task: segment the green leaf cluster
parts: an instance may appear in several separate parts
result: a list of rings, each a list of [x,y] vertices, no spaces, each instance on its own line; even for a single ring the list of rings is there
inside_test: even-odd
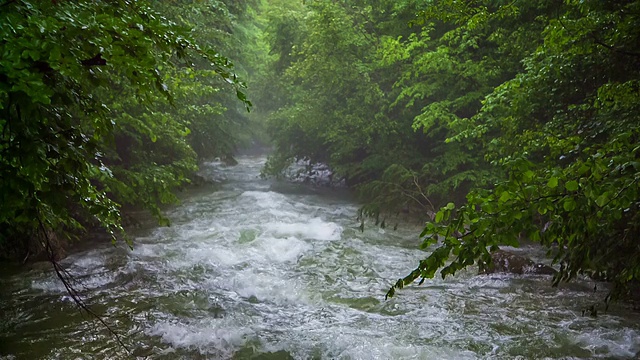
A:
[[[637,45],[640,35],[636,26],[640,8],[640,1],[613,2],[564,2],[554,18],[537,14],[534,21],[544,19],[543,42],[522,60],[523,68],[512,78],[497,86],[483,101],[482,107],[473,120],[475,126],[457,136],[480,135],[487,159],[508,175],[489,188],[472,190],[467,196],[466,202],[455,210],[441,209],[436,216],[436,222],[427,224],[422,235],[425,245],[437,244],[437,250],[413,272],[395,285],[408,285],[417,279],[434,277],[436,269],[444,277],[478,261],[490,261],[489,253],[501,245],[517,246],[521,237],[538,242],[550,249],[550,254],[560,270],[554,279],[554,283],[571,280],[581,275],[612,281],[616,286],[612,295],[619,296],[640,279],[638,211],[640,194],[638,163],[639,135],[637,126],[640,95]],[[449,259],[445,266],[442,253]]]
[[[186,184],[197,165],[197,155],[204,156],[215,153],[229,153],[234,149],[233,121],[221,118],[227,104],[236,97],[247,106],[251,105],[243,92],[244,85],[234,73],[231,61],[213,49],[230,39],[221,35],[221,28],[192,29],[192,22],[206,19],[212,12],[229,24],[233,24],[224,1],[159,3],[143,1],[8,1],[1,5],[3,15],[0,21],[0,201],[0,250],[3,256],[19,254],[43,232],[50,231],[67,236],[88,227],[104,227],[114,240],[122,232],[121,209],[123,205],[144,206],[161,218],[159,205],[175,201],[175,189]]]
[[[291,162],[301,159],[328,164],[363,196],[363,213],[376,216],[412,212],[431,219],[422,233],[423,247],[431,252],[410,275],[398,281],[388,294],[419,279],[450,275],[479,261],[490,262],[490,253],[502,245],[518,246],[520,239],[534,240],[549,248],[551,257],[560,269],[555,283],[584,275],[615,282],[619,292],[640,276],[638,238],[638,108],[640,103],[639,0],[611,2],[594,1],[528,2],[431,0],[427,2],[371,0],[309,1],[285,9],[290,1],[267,1],[274,13],[266,18],[265,36],[271,52],[271,76],[277,96],[268,123],[276,148],[265,169],[266,174],[281,174]]]
[[[444,103],[472,103],[467,99],[447,99],[428,108],[431,77],[443,79],[434,88],[449,80],[438,73],[448,66],[436,43],[431,40],[429,26],[406,26],[425,5],[417,1],[369,1],[341,2],[315,1],[285,11],[279,2],[272,2],[273,13],[265,30],[274,58],[272,65],[279,78],[281,100],[269,117],[269,130],[275,144],[275,152],[265,168],[265,174],[280,175],[292,161],[302,159],[329,164],[349,185],[356,187],[367,204],[364,208],[365,213],[376,215],[378,209],[424,211],[434,211],[433,203],[438,204],[455,191],[462,197],[471,184],[484,181],[489,166],[478,152],[473,152],[471,144],[445,143],[453,126],[440,115],[454,116]],[[438,119],[427,129],[417,125],[418,118],[428,122],[427,118]],[[417,67],[416,54],[429,53],[420,62],[425,68]],[[439,57],[444,67],[431,61]],[[278,15],[293,12],[293,16],[283,17]],[[450,78],[457,76],[456,68]]]

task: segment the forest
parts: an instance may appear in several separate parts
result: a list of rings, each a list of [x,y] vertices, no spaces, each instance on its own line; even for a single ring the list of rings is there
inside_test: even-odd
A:
[[[200,159],[213,156],[230,157],[238,144],[250,137],[251,131],[239,130],[250,126],[244,108],[252,106],[245,94],[246,85],[239,78],[228,56],[239,56],[243,49],[234,43],[243,41],[241,32],[232,39],[230,34],[245,14],[250,3],[244,1],[235,3],[94,1],[68,2],[46,1],[9,1],[3,4],[0,106],[2,113],[1,178],[2,208],[0,212],[0,251],[4,257],[44,253],[55,259],[62,245],[88,229],[103,228],[114,240],[123,234],[122,213],[128,207],[142,207],[153,213],[163,225],[167,223],[160,210],[160,205],[176,202],[176,191],[190,182]]]
[[[215,158],[232,168],[239,150],[254,148],[272,149],[260,174],[263,179],[286,179],[293,166],[322,164],[331,170],[331,183],[343,183],[357,199],[359,231],[393,231],[409,220],[425,224],[414,234],[423,259],[408,259],[380,293],[370,294],[392,302],[410,287],[453,276],[474,265],[491,263],[495,250],[533,243],[544,251],[555,271],[550,286],[585,279],[611,284],[601,301],[626,298],[639,291],[640,269],[640,1],[364,0],[249,0],[94,1],[4,0],[0,5],[0,259],[4,262],[62,261],[77,243],[94,241],[95,233],[135,250],[136,244],[126,231],[128,215],[144,209],[162,226],[174,225],[166,210],[179,205],[182,193],[199,185],[203,164]]]
[[[560,270],[553,281],[567,281],[582,273],[616,283],[618,291],[626,291],[624,285],[637,282],[640,276],[639,215],[640,146],[637,122],[640,103],[640,54],[636,48],[640,40],[640,2],[565,1],[559,2],[453,1],[311,1],[301,10],[271,19],[267,31],[275,58],[273,76],[280,77],[278,107],[269,117],[268,125],[276,150],[267,163],[266,172],[278,174],[293,160],[304,158],[329,164],[362,197],[364,214],[380,219],[410,212],[429,220],[421,234],[423,248],[439,245],[417,268],[387,292],[390,297],[402,286],[434,277],[438,270],[443,278],[479,261],[490,261],[490,252],[501,245],[517,246],[519,239],[528,239],[549,248]]]

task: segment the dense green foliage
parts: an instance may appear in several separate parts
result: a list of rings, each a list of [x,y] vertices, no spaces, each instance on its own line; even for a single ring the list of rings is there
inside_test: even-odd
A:
[[[298,158],[327,163],[363,196],[365,212],[385,217],[397,210],[417,210],[431,220],[422,232],[423,246],[432,252],[410,275],[398,281],[388,294],[419,279],[450,275],[478,261],[490,261],[490,252],[501,245],[517,246],[523,237],[548,247],[560,271],[554,281],[571,280],[582,273],[620,285],[636,282],[640,277],[640,256],[638,219],[640,180],[638,113],[640,102],[640,1],[571,1],[557,2],[455,1],[451,0],[413,1],[356,0],[335,2],[318,0],[294,5],[279,1],[269,2],[274,14],[267,16],[266,37],[273,55],[271,65],[278,101],[269,120],[276,151],[267,164],[266,173],[277,174]]]
[[[470,186],[487,184],[491,178],[490,164],[486,163],[474,142],[445,143],[464,125],[462,120],[474,115],[480,107],[482,98],[521,67],[516,56],[506,56],[506,61],[494,59],[507,50],[502,49],[518,35],[498,36],[499,24],[505,14],[492,15],[492,23],[475,29],[474,37],[460,36],[460,31],[442,23],[407,26],[426,5],[417,1],[393,2],[377,1],[351,4],[317,1],[309,4],[296,15],[305,19],[296,21],[294,16],[272,19],[267,30],[271,38],[272,50],[279,55],[273,67],[282,74],[287,99],[271,117],[270,123],[277,150],[266,167],[269,174],[279,173],[295,159],[306,158],[314,162],[326,162],[351,185],[356,187],[367,202],[366,212],[377,215],[381,209],[426,211],[432,213],[454,193],[461,200]],[[529,38],[517,39],[531,48],[536,45]],[[286,30],[298,25],[297,31]],[[431,13],[440,10],[427,7]],[[510,21],[519,21],[514,14]]]
[[[640,278],[639,213],[640,145],[637,125],[640,97],[640,1],[511,2],[496,0],[391,0],[148,1],[7,1],[0,5],[0,140],[0,253],[20,253],[54,234],[68,234],[87,227],[102,226],[113,236],[122,231],[121,206],[144,206],[162,220],[160,205],[176,201],[175,191],[189,182],[199,159],[215,156],[230,157],[239,143],[266,142],[259,118],[266,116],[275,149],[265,168],[265,174],[280,175],[297,159],[326,163],[362,196],[364,213],[383,219],[402,212],[430,219],[421,235],[428,257],[387,292],[436,275],[448,276],[479,261],[489,261],[491,250],[527,239],[547,246],[560,270],[554,281],[569,280],[583,274],[615,282],[619,291]],[[257,111],[250,117],[245,110],[251,105],[235,72],[250,80]],[[246,64],[235,69],[229,57]]]
[[[469,193],[465,204],[457,208],[452,204],[440,210],[433,224],[426,224],[423,247],[437,243],[441,244],[414,272],[396,284],[399,288],[419,278],[432,278],[440,267],[442,276],[452,274],[480,258],[488,260],[489,250],[501,245],[518,245],[518,237],[523,236],[553,249],[554,262],[561,265],[554,282],[569,280],[583,273],[593,277],[613,281],[617,286],[614,296],[625,290],[625,285],[640,280],[638,229],[640,178],[638,116],[640,101],[640,54],[636,50],[640,35],[637,25],[640,18],[640,1],[610,3],[591,1],[578,3],[567,2],[557,16],[546,21],[542,37],[545,42],[523,59],[524,70],[499,86],[484,101],[481,111],[473,119],[468,131],[461,132],[458,137],[479,137],[485,144],[487,157],[508,175],[489,189],[478,189]]]
[[[0,246],[3,255],[24,255],[35,243],[46,242],[55,234],[68,235],[88,226],[103,226],[113,238],[122,231],[120,210],[122,205],[144,206],[161,218],[159,205],[176,200],[174,191],[188,182],[197,165],[198,156],[227,155],[234,151],[237,125],[233,117],[222,117],[226,107],[237,108],[237,98],[250,107],[231,62],[215,50],[228,46],[235,17],[246,11],[247,3],[211,1],[148,2],[144,1],[8,1],[0,5],[0,36],[0,179]],[[192,29],[195,23],[203,23],[205,27]]]

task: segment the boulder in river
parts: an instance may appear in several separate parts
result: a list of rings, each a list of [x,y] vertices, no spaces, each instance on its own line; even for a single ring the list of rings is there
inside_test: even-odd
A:
[[[491,253],[492,262],[488,264],[481,261],[479,264],[479,273],[482,274],[502,273],[525,274],[555,275],[557,271],[548,265],[537,263],[526,257],[502,250],[498,250]]]

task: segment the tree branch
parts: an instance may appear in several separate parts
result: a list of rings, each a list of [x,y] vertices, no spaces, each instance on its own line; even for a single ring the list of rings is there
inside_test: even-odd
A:
[[[41,231],[45,240],[45,250],[49,261],[52,264],[57,276],[63,284],[67,292],[77,306],[92,316],[97,320],[113,335],[120,346],[129,354],[131,354],[131,352],[121,339],[118,333],[109,326],[102,317],[97,314],[87,306],[87,305],[82,299],[81,295],[72,284],[73,278],[59,263],[56,258],[51,244],[51,240],[41,219],[39,211],[37,211],[37,220]]]
[[[624,55],[636,57],[640,57],[640,53],[638,52],[632,52],[620,49],[613,46],[605,43],[594,35],[595,34],[590,34],[590,36],[596,44],[601,46],[613,52],[619,53]]]

